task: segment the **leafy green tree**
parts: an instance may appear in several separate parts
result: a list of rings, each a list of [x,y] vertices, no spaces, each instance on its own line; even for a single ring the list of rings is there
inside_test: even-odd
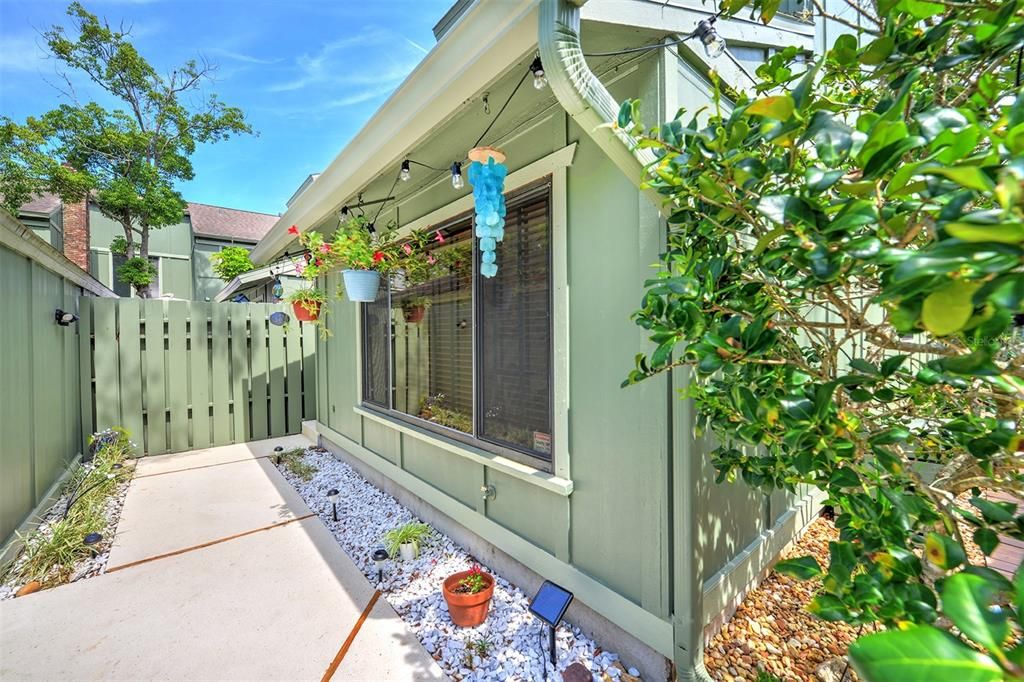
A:
[[[224,105],[214,94],[193,106],[193,96],[216,69],[209,63],[191,60],[163,76],[132,46],[127,28],[114,28],[74,1],[67,10],[78,35],[71,36],[59,25],[43,34],[49,51],[60,64],[85,76],[121,106],[110,110],[95,102],[79,103],[70,78],[65,77],[69,103],[19,124],[5,117],[0,118],[0,189],[5,207],[14,212],[36,192],[53,192],[66,201],[78,201],[88,194],[101,212],[122,226],[126,243],[125,254],[135,265],[118,272],[122,280],[134,286],[140,297],[147,297],[154,274],[148,263],[150,231],[182,221],[185,203],[173,185],[195,177],[190,158],[199,144],[220,141],[251,130],[240,109]]]
[[[250,271],[255,267],[250,258],[248,249],[238,246],[224,247],[220,252],[211,255],[211,265],[215,274],[225,282],[229,282],[242,273]]]
[[[861,36],[841,35],[826,54],[809,62],[794,48],[783,49],[760,68],[754,94],[719,95],[710,111],[681,115],[653,131],[641,128],[637,101],[624,103],[617,123],[656,153],[646,184],[665,197],[670,231],[660,273],[648,282],[635,322],[649,331],[656,349],[639,357],[625,384],[680,368],[691,378],[686,394],[698,411],[698,428],[717,437],[712,457],[720,482],[739,478],[766,491],[812,485],[826,492],[840,532],[825,568],[810,556],[783,562],[778,569],[822,584],[809,609],[823,619],[888,627],[853,644],[850,658],[865,680],[1024,680],[1024,645],[1020,644],[1024,597],[1024,568],[1013,581],[968,560],[969,542],[991,555],[1004,535],[1024,539],[1024,515],[1011,504],[982,497],[986,490],[1024,497],[1021,415],[1024,398],[1024,347],[1020,340],[1024,302],[1024,94],[1021,89],[1024,0],[879,0],[848,5],[860,13]],[[730,0],[727,13],[748,7],[770,20],[778,0]],[[938,475],[926,476],[928,463],[938,464]]]

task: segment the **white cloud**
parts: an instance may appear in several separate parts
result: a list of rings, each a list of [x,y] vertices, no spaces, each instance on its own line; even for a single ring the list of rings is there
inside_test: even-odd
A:
[[[47,60],[47,53],[42,49],[37,41],[37,36],[29,36],[3,36],[0,40],[0,70],[6,71],[29,72],[36,72]]]
[[[275,64],[281,62],[279,58],[275,59],[261,58],[238,52],[220,47],[215,47],[204,50],[207,54],[216,55],[228,59],[249,64],[268,65]]]

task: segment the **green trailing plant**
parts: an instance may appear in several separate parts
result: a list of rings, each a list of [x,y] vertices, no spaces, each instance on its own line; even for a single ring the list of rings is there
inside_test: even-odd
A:
[[[637,101],[624,102],[616,124],[653,155],[644,184],[664,198],[670,230],[659,273],[647,281],[635,322],[650,332],[654,350],[638,356],[627,386],[669,370],[686,369],[684,394],[696,407],[696,430],[716,437],[712,458],[720,482],[740,479],[767,492],[813,486],[826,492],[840,533],[825,567],[809,556],[781,562],[777,570],[822,582],[809,610],[822,619],[888,628],[856,641],[849,655],[864,680],[1024,680],[1024,648],[1020,643],[1024,569],[1012,581],[967,560],[970,540],[990,556],[1003,536],[1024,539],[1024,510],[984,497],[986,490],[1024,496],[1021,413],[1024,402],[1024,359],[1015,328],[1024,307],[1024,100],[1020,80],[1024,41],[1024,2],[880,0],[852,4],[862,36],[841,35],[822,57],[807,62],[796,48],[781,49],[756,71],[759,81],[753,94],[716,95],[711,110],[681,114],[652,131],[641,126]],[[733,0],[722,5],[731,15],[749,6],[768,22],[778,8],[778,0]],[[922,460],[939,463],[937,478],[925,478]]]
[[[383,537],[386,549],[391,557],[398,556],[400,546],[404,544],[412,545],[414,554],[419,555],[421,542],[429,535],[430,528],[426,523],[411,521],[387,531]]]
[[[55,26],[41,36],[58,69],[65,69],[101,90],[112,108],[78,101],[73,91],[69,93],[70,102],[20,123],[0,116],[0,193],[5,207],[13,213],[34,194],[52,192],[71,204],[88,197],[91,205],[123,228],[124,255],[143,264],[148,260],[151,231],[182,222],[185,204],[174,185],[194,178],[191,157],[199,145],[226,140],[234,135],[252,132],[240,109],[224,105],[215,95],[200,96],[216,67],[204,60],[190,60],[172,69],[158,71],[135,49],[128,30],[116,27],[86,10],[80,2],[72,2],[66,10],[74,29]],[[123,271],[139,297],[148,297],[152,278],[141,264]]]
[[[325,292],[315,287],[308,287],[295,290],[289,295],[287,299],[289,303],[298,304],[312,314],[317,313],[327,301],[327,296]]]
[[[5,578],[16,583],[25,583],[35,580],[48,587],[66,582],[71,576],[78,561],[90,556],[92,549],[83,543],[83,538],[90,533],[103,531],[107,524],[106,501],[114,492],[118,484],[127,474],[127,468],[118,467],[132,452],[127,432],[122,429],[113,429],[93,436],[94,440],[102,436],[102,443],[91,462],[78,468],[69,479],[61,491],[62,499],[52,512],[53,518],[38,529],[18,537],[24,549],[4,570]]]
[[[210,256],[211,266],[215,274],[223,281],[229,282],[239,275],[253,270],[255,266],[250,259],[249,250],[240,246],[229,246]]]

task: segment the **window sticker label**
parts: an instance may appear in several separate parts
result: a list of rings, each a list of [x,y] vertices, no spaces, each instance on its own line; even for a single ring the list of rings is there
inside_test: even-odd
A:
[[[533,434],[533,449],[540,453],[547,454],[551,454],[551,434],[535,431]]]

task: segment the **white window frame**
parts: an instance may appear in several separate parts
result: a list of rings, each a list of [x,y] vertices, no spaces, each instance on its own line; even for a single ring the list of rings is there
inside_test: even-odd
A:
[[[552,367],[553,451],[551,457],[551,472],[443,437],[433,432],[374,411],[372,406],[363,407],[363,391],[362,314],[357,314],[356,337],[359,347],[356,353],[357,401],[354,411],[362,417],[383,423],[404,433],[513,476],[564,495],[572,492],[569,444],[569,327],[567,228],[567,169],[572,163],[578,143],[573,143],[508,174],[504,183],[508,193],[550,176],[552,327]],[[443,223],[473,208],[472,194],[468,194],[399,228],[398,237]]]

